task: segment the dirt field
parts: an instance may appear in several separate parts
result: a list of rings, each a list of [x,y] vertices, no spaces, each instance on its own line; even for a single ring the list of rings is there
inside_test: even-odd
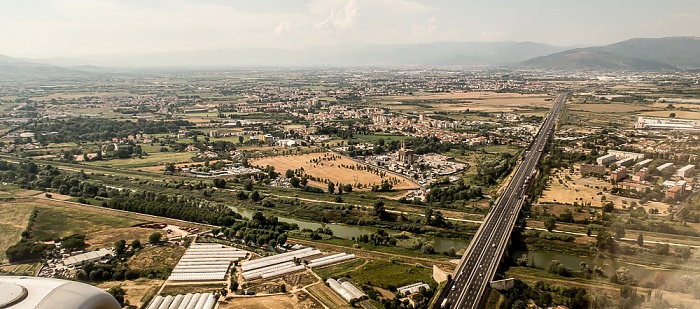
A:
[[[563,171],[557,170],[553,170],[551,178],[548,188],[543,192],[543,196],[537,200],[541,203],[571,203],[578,202],[578,204],[585,202],[597,207],[602,206],[601,197],[598,193],[603,192],[604,187],[608,189],[612,188],[610,183],[590,177],[583,178],[579,175],[571,175],[568,170]],[[571,180],[566,179],[565,175],[571,176]],[[563,183],[558,183],[560,179]]]
[[[148,242],[148,238],[150,235],[158,230],[134,227],[127,227],[123,228],[115,228],[97,231],[90,233],[86,239],[86,243],[92,248],[98,248],[111,247],[116,242],[123,239],[129,243],[135,239],[139,239],[144,244]]]
[[[166,153],[155,153],[142,157],[144,158],[117,159],[98,161],[93,161],[86,163],[90,165],[102,166],[104,165],[116,168],[141,168],[149,166],[162,166],[166,163],[170,163],[191,162],[191,159],[194,154],[186,152],[168,152]]]
[[[659,117],[670,117],[668,116],[672,113],[676,113],[676,118],[691,119],[696,119],[696,120],[700,119],[700,112],[688,111],[666,110],[668,111],[659,111],[647,112],[641,113],[642,116]]]
[[[313,295],[318,299],[325,305],[331,309],[340,308],[352,308],[346,301],[331,289],[324,283],[319,283],[306,289]]]
[[[47,206],[55,208],[79,210],[95,216],[96,214],[109,216],[109,221],[113,221],[125,219],[134,220],[133,224],[130,224],[129,226],[140,223],[149,222],[155,222],[164,223],[177,226],[192,227],[196,227],[203,230],[211,227],[203,224],[185,222],[180,220],[162,217],[158,217],[144,214],[128,212],[95,206],[85,205],[72,202],[65,202],[42,198],[26,198],[28,199],[16,200],[14,202],[22,202],[33,203],[37,205]]]
[[[382,106],[395,110],[415,110],[418,106],[411,104],[413,101],[421,101],[416,103],[429,105],[431,109],[456,112],[469,110],[474,111],[497,112],[509,112],[520,109],[530,110],[536,107],[548,108],[551,104],[551,101],[546,101],[547,96],[537,95],[523,95],[508,93],[480,92],[468,92],[466,93],[447,93],[420,95],[413,96],[385,97],[379,98]]]
[[[501,99],[524,98],[530,99],[537,98],[546,98],[546,96],[538,95],[523,95],[511,93],[482,92],[481,92],[465,92],[461,93],[444,93],[410,96],[388,96],[387,99],[400,100],[445,100],[468,99],[477,99],[490,100]]]
[[[169,245],[160,245],[154,246],[148,245],[140,251],[129,260],[129,264],[132,269],[138,270],[142,270],[161,267],[166,268],[168,267],[173,268],[178,262],[181,257],[185,252],[186,248],[182,246],[167,244]],[[147,243],[142,241],[143,244]]]
[[[648,110],[649,108],[645,106],[641,106],[631,105],[619,103],[613,103],[609,104],[579,104],[569,105],[568,109],[575,110],[591,112],[619,113],[636,112],[634,111]]]
[[[258,297],[244,297],[228,298],[224,301],[219,302],[218,309],[266,309],[270,308],[281,309],[292,309],[301,308],[305,309],[318,308],[324,308],[319,304],[317,303],[305,293],[299,292],[291,295],[288,294]]]
[[[379,185],[383,179],[389,179],[394,178],[398,179],[399,183],[394,185],[394,190],[402,190],[419,188],[418,186],[407,179],[392,174],[388,174],[383,178],[376,174],[368,171],[347,168],[350,166],[355,167],[358,163],[345,157],[330,153],[313,153],[311,154],[268,157],[260,159],[252,160],[249,164],[259,166],[263,168],[268,165],[274,166],[276,171],[283,174],[286,170],[303,168],[305,173],[312,176],[320,178],[326,178],[334,182],[342,184],[365,184],[371,187],[374,184]],[[326,186],[319,183],[311,183],[314,185],[326,189]],[[357,191],[368,190],[370,188],[362,189],[352,188]],[[311,161],[318,158],[318,164]],[[337,159],[329,159],[334,155]]]
[[[20,240],[22,231],[24,231],[27,226],[29,219],[34,208],[34,205],[7,203],[0,203],[0,231],[3,231],[0,235],[0,263],[7,262],[5,252],[8,248],[16,243]]]
[[[161,165],[143,167],[137,168],[142,171],[155,172],[163,172],[165,167],[165,163]],[[175,167],[178,168],[189,167],[198,165],[203,166],[204,166],[204,162],[189,162],[185,163],[181,163],[175,164]],[[212,160],[209,164],[213,164],[220,161],[220,160]],[[227,163],[231,161],[225,160],[221,160],[222,161],[226,163]]]
[[[105,291],[114,286],[120,286],[126,291],[125,301],[139,309],[143,303],[149,300],[152,295],[154,295],[163,283],[163,280],[157,280],[141,278],[136,280],[116,281],[111,281],[102,283],[97,286]]]
[[[156,231],[160,231],[164,236],[168,233],[164,230],[158,230],[142,228],[131,226],[146,222],[160,222],[172,225],[191,227],[195,226],[201,229],[207,229],[204,225],[184,223],[178,220],[133,213],[124,212],[106,208],[96,207],[75,203],[35,197],[18,199],[4,203],[0,207],[0,211],[6,206],[15,209],[22,207],[35,208],[39,209],[37,220],[33,227],[32,236],[38,239],[52,239],[58,237],[64,237],[76,233],[85,234],[87,242],[91,248],[108,247],[118,240],[123,239],[130,243],[133,239],[139,238],[145,244],[149,235]],[[17,235],[26,227],[26,218],[23,224]],[[7,216],[0,216],[1,219]]]

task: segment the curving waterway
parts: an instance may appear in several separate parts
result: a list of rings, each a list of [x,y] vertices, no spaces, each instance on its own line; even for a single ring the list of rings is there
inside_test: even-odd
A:
[[[523,251],[515,251],[511,253],[511,257],[514,261],[519,258],[524,254],[528,255],[529,260],[533,261],[537,267],[546,267],[551,260],[558,260],[563,264],[573,270],[578,271],[580,262],[584,262],[592,268],[595,265],[602,267],[609,275],[614,273],[617,269],[623,266],[631,271],[635,278],[640,281],[653,279],[657,272],[673,272],[666,270],[657,270],[637,265],[609,259],[604,259],[592,257],[582,257],[553,252]],[[333,231],[333,235],[340,238],[349,239],[362,235],[376,232],[378,228],[366,226],[314,222],[282,217],[274,215],[278,217],[279,221],[298,225],[300,229],[306,228],[314,230],[321,228],[329,228]],[[460,239],[455,239],[423,235],[417,236],[427,241],[433,241],[436,252],[443,252],[454,248],[458,251],[465,248],[469,245],[469,241]],[[230,206],[236,212],[247,218],[251,218],[256,211],[238,207]],[[386,230],[389,234],[398,233],[397,231],[390,230]]]

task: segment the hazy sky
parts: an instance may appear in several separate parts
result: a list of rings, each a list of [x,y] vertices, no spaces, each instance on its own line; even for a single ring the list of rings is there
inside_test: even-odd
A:
[[[322,45],[415,43],[441,41],[532,41],[556,45],[605,44],[636,37],[700,36],[700,0],[596,0],[578,1],[556,0],[414,0],[251,0],[247,1],[197,0],[1,0],[0,5],[0,54],[16,57],[44,57],[92,55],[131,52],[149,53],[153,52],[254,47],[275,47],[293,49]]]

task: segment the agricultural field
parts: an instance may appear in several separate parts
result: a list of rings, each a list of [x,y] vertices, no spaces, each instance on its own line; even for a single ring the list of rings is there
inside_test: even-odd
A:
[[[479,92],[467,92],[463,93],[447,93],[418,95],[407,97],[406,96],[396,97],[390,96],[378,98],[372,98],[377,100],[379,105],[397,111],[430,111],[465,112],[468,110],[471,112],[481,111],[486,112],[510,112],[522,109],[529,110],[540,107],[551,107],[551,101],[546,100],[551,98],[545,95],[525,95],[509,93]]]
[[[190,283],[180,284],[176,283],[166,284],[160,292],[159,294],[163,296],[170,295],[184,294],[191,293],[210,293],[221,290],[221,289],[226,287],[226,284],[222,282],[223,283]]]
[[[641,111],[649,110],[650,108],[646,106],[635,105],[619,103],[612,103],[608,104],[575,104],[567,105],[567,108],[578,111],[582,111],[600,113],[629,113]]]
[[[39,210],[37,218],[31,233],[33,238],[50,240],[75,234],[86,234],[86,242],[92,242],[92,233],[101,233],[119,228],[127,228],[145,221],[116,216],[109,214],[96,212],[85,209],[79,209],[71,207],[64,207],[69,203],[44,199],[34,199],[32,200],[25,200],[19,203],[35,207]]]
[[[186,248],[182,246],[168,244],[163,245],[147,246],[131,257],[128,263],[132,269],[137,270],[142,272],[146,271],[155,272],[162,272],[166,277],[174,267],[185,252]],[[148,240],[146,235],[146,239],[142,239],[142,244],[147,243],[143,240]],[[151,234],[154,230],[150,230]],[[128,238],[126,243],[129,243]]]
[[[303,168],[304,172],[308,175],[321,178],[326,178],[333,182],[344,184],[360,184],[372,186],[381,184],[382,180],[394,177],[398,179],[399,183],[394,185],[393,189],[398,190],[405,190],[418,188],[418,186],[406,178],[388,174],[383,178],[376,174],[365,170],[351,169],[347,167],[353,167],[360,164],[344,156],[330,153],[312,153],[301,155],[287,155],[261,158],[249,161],[251,165],[263,168],[268,165],[274,166],[276,171],[282,173],[289,169],[293,170]],[[326,186],[321,183],[309,181],[309,183],[325,189]],[[337,159],[323,159],[331,156],[341,157]],[[313,161],[318,159],[318,163]]]
[[[108,290],[112,287],[116,286],[120,286],[126,291],[125,299],[131,306],[135,306],[137,308],[141,308],[144,304],[152,299],[164,282],[163,280],[159,280],[143,278],[140,278],[135,280],[115,281],[110,281],[99,284],[98,287],[104,290]]]
[[[0,184],[0,198],[9,198],[16,197],[18,193],[25,191],[25,189],[23,189],[17,186],[9,184],[4,185]]]
[[[130,243],[133,240],[138,239],[143,243],[147,242],[149,235],[157,231],[158,230],[134,227],[116,227],[97,231],[89,233],[86,242],[91,248],[98,248],[111,247],[116,242],[123,239]],[[165,234],[164,230],[159,232]]]
[[[9,274],[19,276],[34,276],[43,264],[40,263],[29,263],[25,264],[16,264],[10,265],[0,266],[0,273]]]
[[[670,113],[674,113],[676,118],[678,118],[700,120],[700,112],[692,111],[667,110],[662,111],[658,111],[644,112],[640,114],[641,116],[658,117],[669,117]]]
[[[324,283],[322,282],[307,288],[310,294],[311,294],[319,300],[326,306],[330,309],[343,308],[353,308],[347,302],[334,291]]]
[[[138,168],[152,166],[161,166],[167,163],[174,163],[191,162],[193,154],[188,152],[175,152],[177,153],[167,152],[162,153],[152,153],[142,158],[117,159],[102,161],[93,161],[86,164],[90,165],[103,166],[108,166],[114,168]]]
[[[324,267],[314,269],[313,272],[316,273],[325,283],[325,280],[331,277],[340,276],[348,272],[356,269],[366,264],[366,260],[358,258],[350,261],[345,262]]]
[[[7,202],[3,201],[0,205],[0,231],[3,231],[0,235],[0,263],[7,263],[5,251],[20,240],[21,234],[26,228],[35,205],[19,203]]]
[[[392,286],[397,287],[414,283],[421,281],[429,284],[434,283],[432,276],[432,269],[421,265],[413,265],[398,263],[394,263],[383,260],[376,260],[368,263],[352,271],[345,273],[344,276],[350,281],[354,283],[364,283],[382,288],[388,289]]]

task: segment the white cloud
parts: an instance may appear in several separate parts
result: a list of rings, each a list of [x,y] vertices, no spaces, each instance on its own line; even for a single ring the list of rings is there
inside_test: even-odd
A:
[[[411,27],[411,32],[412,36],[422,36],[433,33],[436,29],[437,28],[435,24],[436,20],[436,18],[434,17],[430,17],[425,23],[421,23],[415,24]]]
[[[339,9],[336,5],[332,7],[329,15],[322,21],[315,24],[315,29],[326,30],[345,30],[353,28],[355,23],[355,19],[359,16],[359,10],[354,0],[350,0],[343,6],[345,7]]]
[[[678,13],[674,15],[674,18],[681,19],[693,19],[698,16],[697,15],[693,13]]]
[[[299,24],[285,21],[283,21],[279,23],[279,24],[274,30],[275,36],[279,36],[286,33],[294,33],[298,30]]]

